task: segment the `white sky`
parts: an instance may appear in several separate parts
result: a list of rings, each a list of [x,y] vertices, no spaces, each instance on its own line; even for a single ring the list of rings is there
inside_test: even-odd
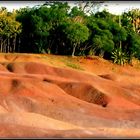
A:
[[[105,8],[108,9],[109,12],[115,14],[120,14],[125,11],[132,8],[139,8],[140,10],[140,1],[112,1],[108,2],[105,4],[109,6],[103,6],[99,9],[101,10]],[[17,9],[22,8],[27,6],[32,7],[36,5],[44,4],[46,2],[44,1],[0,1],[0,7],[5,7],[10,11],[14,10],[12,9]],[[71,1],[71,4],[75,2],[77,1]]]
[[[32,7],[36,5],[44,4],[46,2],[44,1],[0,1],[0,7],[5,7],[10,11],[12,11],[14,9],[18,9],[23,8],[27,6]]]
[[[104,7],[106,6],[103,7],[107,8],[110,13],[115,14],[120,14],[125,11],[129,10],[133,8],[137,8],[140,9],[140,1],[112,1],[105,3],[109,6]]]

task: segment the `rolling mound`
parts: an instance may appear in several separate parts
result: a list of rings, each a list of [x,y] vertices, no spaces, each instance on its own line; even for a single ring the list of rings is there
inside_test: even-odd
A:
[[[83,138],[90,137],[88,138],[101,137],[140,137],[140,82],[139,71],[133,68],[123,67],[118,68],[119,72],[111,72],[107,66],[103,73],[99,67],[99,73],[93,66],[102,64],[106,66],[108,62],[104,62],[99,60],[86,60],[82,58],[79,59],[75,62],[81,66],[85,65],[85,70],[75,70],[68,67],[64,67],[63,62],[65,61],[58,62],[58,56],[55,61],[55,56],[47,57],[48,60],[42,59],[41,55],[5,54],[1,54],[0,57],[0,137],[20,137],[25,138],[29,137],[52,138],[60,137],[67,138]],[[90,62],[97,63],[88,69]],[[53,66],[51,60],[48,59],[52,57],[54,58]]]

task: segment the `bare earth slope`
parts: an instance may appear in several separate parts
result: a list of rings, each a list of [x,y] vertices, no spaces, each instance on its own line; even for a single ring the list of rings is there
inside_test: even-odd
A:
[[[69,68],[65,65],[66,58],[60,61],[60,56],[47,56],[44,60],[44,56],[38,55],[1,54],[0,57],[0,137],[20,137],[24,138],[31,137],[49,138],[55,137],[59,138],[62,137],[66,138],[105,137],[140,137],[140,71],[129,66],[125,67],[121,67],[102,60],[92,60],[81,58],[76,58],[72,62],[85,69],[83,70],[76,70]]]

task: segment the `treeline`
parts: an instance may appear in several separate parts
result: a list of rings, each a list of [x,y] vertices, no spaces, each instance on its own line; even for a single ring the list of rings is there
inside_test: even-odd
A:
[[[31,8],[26,7],[12,12],[8,12],[7,9],[2,7],[0,10],[0,52],[10,52],[33,53],[46,53],[64,55],[97,55],[109,60],[111,60],[115,63],[119,64],[130,63],[133,57],[140,59],[140,37],[139,33],[140,25],[140,9],[133,9],[118,16],[112,14],[106,11],[98,12],[87,15],[82,8],[76,6],[71,9],[67,2],[55,2]]]

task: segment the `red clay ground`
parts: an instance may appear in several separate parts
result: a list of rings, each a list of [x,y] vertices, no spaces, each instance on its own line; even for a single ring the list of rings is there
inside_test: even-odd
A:
[[[0,54],[0,137],[20,137],[25,138],[30,137],[51,138],[49,137],[62,138],[60,137],[66,138],[109,137],[118,138],[125,137],[140,137],[140,70],[130,66],[119,66],[97,57],[90,58],[78,57],[73,58],[64,56],[23,54]]]

